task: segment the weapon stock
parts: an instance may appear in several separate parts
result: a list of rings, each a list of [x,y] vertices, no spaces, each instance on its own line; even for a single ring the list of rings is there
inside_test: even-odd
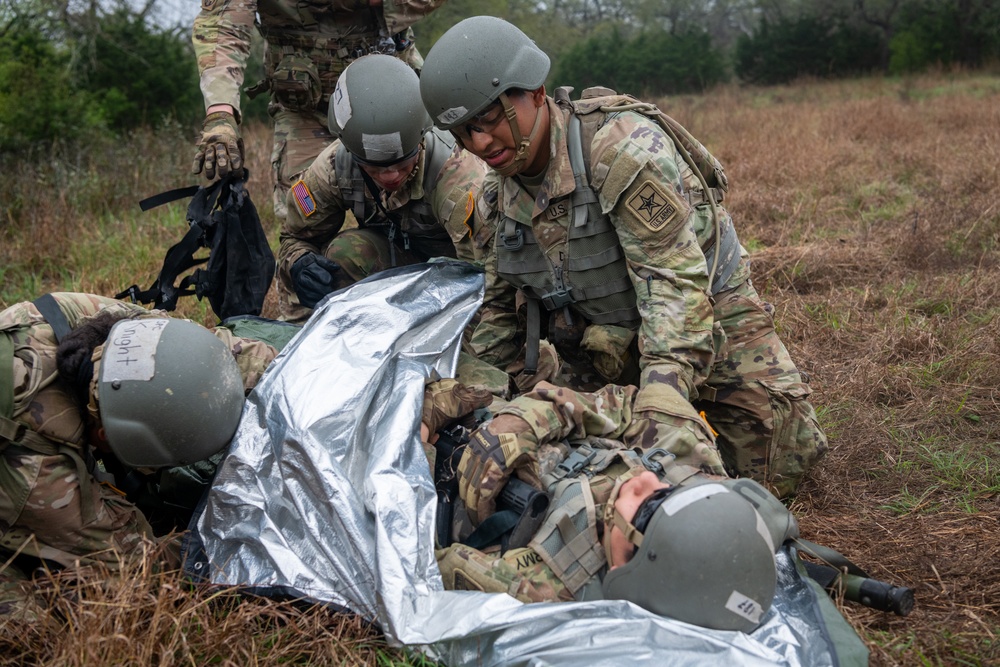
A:
[[[879,611],[892,612],[902,617],[908,616],[915,606],[914,592],[911,588],[893,585],[886,582],[841,571],[833,567],[807,561],[802,561],[808,575],[832,595],[843,595],[845,599]]]

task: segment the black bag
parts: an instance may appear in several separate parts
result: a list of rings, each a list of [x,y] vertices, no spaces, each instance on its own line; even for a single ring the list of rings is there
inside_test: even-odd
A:
[[[204,187],[192,186],[162,193],[139,202],[143,211],[186,197],[193,196],[187,212],[190,228],[182,240],[167,251],[162,268],[157,279],[148,290],[141,291],[136,284],[116,295],[119,299],[129,296],[133,302],[153,303],[155,308],[173,311],[180,296],[195,295],[200,299],[207,297],[214,313],[222,320],[239,315],[259,315],[275,272],[275,260],[256,210],[245,187],[250,172],[244,169],[242,178],[229,175]],[[175,286],[175,281],[184,271],[207,262],[206,267],[197,269]],[[209,257],[195,258],[194,254],[202,247],[209,248]]]

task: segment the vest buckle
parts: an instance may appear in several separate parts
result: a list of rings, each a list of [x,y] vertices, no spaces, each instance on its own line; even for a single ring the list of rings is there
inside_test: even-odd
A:
[[[521,249],[524,245],[524,239],[522,229],[517,228],[512,238],[501,232],[500,237],[502,243],[505,250],[513,251]]]

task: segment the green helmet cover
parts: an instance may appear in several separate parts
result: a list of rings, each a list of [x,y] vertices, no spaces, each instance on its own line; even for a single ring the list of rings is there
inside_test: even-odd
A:
[[[608,572],[601,583],[605,598],[629,600],[655,613],[699,626],[723,630],[754,631],[771,606],[776,588],[775,546],[770,529],[753,504],[741,494],[720,483],[706,483],[689,486],[683,485],[665,499],[649,521],[637,552],[629,562]]]
[[[423,102],[437,127],[448,130],[466,121],[497,100],[500,94],[512,89],[534,90],[543,85],[550,68],[550,59],[525,33],[507,21],[492,16],[478,16],[465,19],[452,27],[436,42],[426,57],[420,76],[420,91]]]
[[[378,165],[386,165],[401,161],[415,154],[431,122],[422,104],[417,73],[400,59],[382,54],[370,54],[353,61],[339,77],[328,108],[328,124],[330,132],[341,141],[351,154],[362,161]]]
[[[188,464],[208,458],[228,445],[239,423],[244,401],[243,380],[229,347],[205,328],[187,320],[164,318],[120,321],[114,325],[104,345],[98,380],[98,401],[101,420],[111,449],[122,462],[130,466],[155,468]]]

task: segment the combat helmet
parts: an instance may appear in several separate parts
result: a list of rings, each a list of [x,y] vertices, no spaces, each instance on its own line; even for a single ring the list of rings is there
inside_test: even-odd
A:
[[[387,166],[411,157],[417,153],[425,132],[433,126],[422,104],[417,74],[399,58],[381,54],[370,54],[353,61],[339,77],[328,108],[328,126],[332,135],[338,138],[352,155],[361,162],[377,166]]]
[[[228,346],[206,329],[190,321],[170,318],[121,320],[113,326],[105,343],[100,362],[97,393],[100,418],[110,447],[119,460],[130,466],[154,468],[189,464],[210,457],[229,443],[239,423],[244,401],[243,383],[239,369]]]
[[[478,16],[465,19],[452,27],[436,42],[425,59],[420,78],[420,92],[424,104],[438,129],[452,130],[470,122],[494,102],[499,101],[503,105],[515,142],[520,147],[513,164],[500,173],[506,175],[516,172],[526,159],[528,147],[539,131],[540,113],[528,137],[524,139],[515,121],[515,111],[506,94],[510,89],[535,90],[543,85],[550,68],[550,59],[525,33],[507,21],[492,16]]]
[[[742,494],[722,483],[712,482],[693,485],[682,485],[656,491],[637,511],[632,524],[627,524],[617,511],[613,511],[613,522],[637,548],[630,561],[607,572],[601,584],[605,598],[629,600],[655,613],[699,626],[722,630],[754,631],[771,606],[776,588],[775,546],[771,530],[753,504]]]

